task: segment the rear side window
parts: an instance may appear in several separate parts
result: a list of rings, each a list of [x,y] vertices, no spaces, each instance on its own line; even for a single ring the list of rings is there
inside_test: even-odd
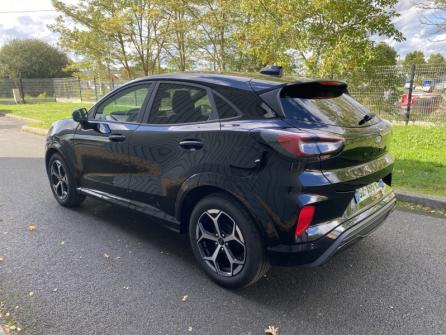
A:
[[[346,127],[359,127],[359,122],[369,111],[362,105],[347,94],[343,94],[339,96],[328,98],[327,97],[319,98],[305,98],[281,97],[281,102],[285,113],[288,118],[310,123],[315,123],[341,126]],[[370,124],[378,122],[379,118],[374,118]]]
[[[239,116],[239,113],[228,103],[218,95],[214,93],[214,99],[218,113],[220,119],[226,119],[235,117]]]
[[[149,117],[148,124],[175,124],[201,122],[210,120],[212,112],[212,106],[206,89],[193,86],[178,84],[171,84],[163,83],[159,85]]]

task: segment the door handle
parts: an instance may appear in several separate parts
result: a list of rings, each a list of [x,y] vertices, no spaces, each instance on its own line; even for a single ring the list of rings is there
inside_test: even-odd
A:
[[[203,143],[201,141],[197,140],[183,140],[179,142],[179,144],[182,148],[193,151],[201,149],[203,147]]]
[[[115,142],[122,142],[127,138],[124,135],[120,134],[110,134],[112,135],[108,135],[110,136],[108,137],[110,141]]]

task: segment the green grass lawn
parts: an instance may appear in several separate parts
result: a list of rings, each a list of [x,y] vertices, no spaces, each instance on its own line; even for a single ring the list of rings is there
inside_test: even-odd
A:
[[[30,122],[29,125],[33,127],[42,128],[49,128],[54,121],[65,118],[71,117],[72,111],[82,107],[91,108],[91,103],[67,103],[47,102],[49,103],[23,104],[19,105],[15,104],[7,105],[9,104],[0,104],[0,113],[12,114],[37,120],[34,122]]]
[[[401,125],[395,125],[393,128],[393,138],[390,150],[394,154],[396,161],[393,176],[393,180],[394,186],[400,189],[428,194],[446,196],[446,125],[440,126],[430,127],[411,125],[407,126]]]
[[[395,156],[396,160],[393,178],[393,184],[395,188],[415,192],[435,195],[446,196],[446,125],[442,126],[430,127],[411,125],[407,126],[401,125],[395,125],[393,128],[393,138],[390,150]],[[70,117],[73,110],[82,107],[90,108],[91,104],[71,103],[46,103],[42,104],[10,105],[4,105],[0,104],[0,112],[8,113],[38,120],[37,122],[30,123],[30,126],[45,128],[49,128],[52,122],[59,119]]]

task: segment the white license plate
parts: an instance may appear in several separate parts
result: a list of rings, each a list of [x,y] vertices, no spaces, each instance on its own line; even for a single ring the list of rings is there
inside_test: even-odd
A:
[[[385,186],[383,181],[381,179],[379,182],[375,182],[358,189],[355,193],[354,199],[357,204],[371,197],[381,191],[384,187]]]

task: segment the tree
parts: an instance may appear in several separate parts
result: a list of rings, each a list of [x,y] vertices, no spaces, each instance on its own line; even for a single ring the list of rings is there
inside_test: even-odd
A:
[[[52,0],[55,8],[62,14],[51,28],[60,34],[61,45],[66,49],[83,56],[87,64],[99,69],[112,66],[125,68],[130,78],[134,75],[133,71],[138,68],[145,74],[162,71],[161,66],[182,71],[202,67],[220,71],[258,71],[262,66],[274,64],[282,65],[287,73],[296,70],[309,76],[342,77],[346,78],[355,70],[365,68],[380,50],[370,38],[373,34],[401,41],[403,37],[393,24],[392,19],[398,15],[394,8],[398,0],[370,1],[366,0],[224,0],[79,0],[78,5],[67,5],[59,0]]]
[[[56,23],[49,28],[61,35],[60,43],[64,49],[75,52],[77,54],[87,56],[87,60],[99,67],[110,67],[110,63],[117,63],[123,67],[127,74],[128,78],[132,77],[131,71],[130,58],[126,45],[126,29],[125,25],[128,18],[123,10],[124,2],[118,2],[103,0],[83,0],[79,1],[78,5],[69,5],[57,0],[53,0],[52,3],[55,8],[63,14],[56,19]]]
[[[405,66],[409,66],[413,64],[420,65],[420,64],[424,64],[426,63],[424,53],[421,51],[415,51],[407,53],[404,59],[403,63]]]
[[[43,41],[36,39],[21,40],[15,39],[4,44],[0,51],[0,77],[15,79],[22,78],[49,78],[70,76],[70,73],[64,69],[69,65],[69,59],[66,54],[62,52]]]
[[[398,55],[395,49],[387,44],[383,42],[380,42],[374,47],[372,51],[372,55],[369,64],[371,66],[387,66],[396,65],[397,63],[397,57]]]
[[[301,61],[309,76],[328,77],[336,76],[347,77],[354,69],[365,67],[369,61],[374,45],[368,36],[373,35],[385,36],[400,41],[404,38],[395,27],[391,20],[399,14],[395,10],[396,0],[371,1],[367,0],[262,0],[246,0],[242,2],[253,20],[245,23],[245,40],[251,42],[245,47],[248,51],[251,43],[257,49],[260,56],[268,55],[270,59],[283,57],[289,51],[295,50],[300,57]]]
[[[427,61],[428,64],[433,64],[437,65],[444,64],[442,65],[446,64],[446,61],[444,57],[439,53],[432,53],[429,57]]]
[[[197,57],[208,63],[210,69],[216,71],[226,71],[231,65],[231,57],[234,53],[232,46],[231,39],[237,18],[241,16],[237,9],[238,5],[238,1],[232,0],[217,0],[213,1],[207,0],[195,0],[189,2],[188,10],[193,20],[193,26],[196,28],[195,33],[195,38],[191,41],[195,43],[195,53]]]

